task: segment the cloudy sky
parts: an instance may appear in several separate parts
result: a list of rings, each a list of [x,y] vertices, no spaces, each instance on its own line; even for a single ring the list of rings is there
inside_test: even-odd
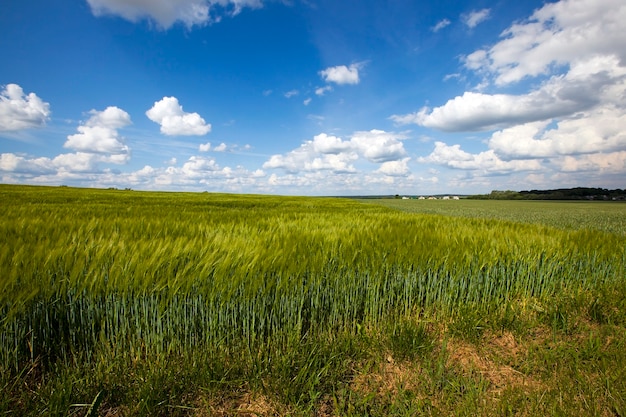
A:
[[[141,190],[175,190],[310,195],[485,193],[495,190],[520,190],[586,186],[626,189],[626,4],[624,0],[499,1],[329,0],[5,0],[0,8],[0,183],[131,188]]]

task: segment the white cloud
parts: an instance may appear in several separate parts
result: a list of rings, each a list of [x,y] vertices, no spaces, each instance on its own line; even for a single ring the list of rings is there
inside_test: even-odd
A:
[[[332,86],[328,85],[326,86],[317,88],[315,91],[315,94],[319,96],[323,96],[326,92],[328,92],[332,91]]]
[[[346,84],[357,84],[360,82],[359,75],[359,70],[363,67],[363,63],[355,63],[348,67],[344,65],[336,66],[327,68],[319,72],[320,76],[327,82],[332,82],[339,85]],[[321,94],[317,95],[322,95],[326,90],[317,89]]]
[[[541,169],[541,164],[536,160],[522,160],[504,161],[499,158],[493,150],[484,151],[477,154],[472,154],[462,150],[459,144],[450,146],[439,141],[435,143],[435,148],[431,154],[426,157],[418,158],[418,162],[442,165],[457,169],[480,171],[494,173],[503,173],[519,171],[537,171]]]
[[[313,149],[316,153],[327,154],[338,154],[347,151],[351,150],[351,144],[342,140],[338,137],[328,135],[324,133],[315,136],[312,142],[311,141]]]
[[[220,165],[215,158],[201,155],[192,156],[178,166],[174,160],[161,167],[146,166],[136,171],[124,172],[98,167],[102,163],[114,163],[125,155],[80,152],[63,154],[53,158],[34,158],[26,155],[6,154],[0,155],[0,179],[7,183],[29,183],[55,185],[64,184],[77,186],[130,188],[134,189],[192,191],[210,190],[227,192],[302,193],[302,187],[307,188],[307,194],[332,195],[375,193],[381,194],[389,191],[391,186],[395,192],[405,193],[412,189],[419,180],[411,176],[406,166],[408,159],[380,163],[377,170],[366,171],[358,175],[354,164],[368,161],[361,153],[359,144],[330,135],[321,134],[296,149],[283,155],[275,155],[266,162],[263,169],[248,169],[241,166],[232,167]],[[98,117],[102,112],[92,112],[92,120],[109,120],[111,125],[120,125],[112,118]],[[281,173],[266,173],[265,168],[280,168],[288,172]],[[379,132],[377,136],[382,137],[384,132]]]
[[[188,190],[192,191],[213,190],[235,192],[247,192],[264,190],[265,173],[259,169],[250,171],[240,166],[233,168],[227,166],[223,167],[218,164],[215,159],[208,157],[192,156],[180,167],[169,166],[156,168],[148,166],[129,174],[121,174],[109,181],[137,186],[143,189],[172,190]]]
[[[350,141],[354,148],[362,155],[371,162],[380,163],[397,160],[405,156],[406,152],[401,141],[405,136],[394,133],[387,132],[380,130],[373,130],[369,131],[363,131],[354,133]]]
[[[468,28],[472,29],[489,18],[490,16],[490,9],[485,8],[481,10],[471,12],[462,16],[462,20],[464,24],[468,26]]]
[[[529,94],[518,96],[503,94],[487,94],[468,92],[449,101],[443,106],[432,109],[426,107],[413,114],[390,116],[398,124],[414,123],[423,126],[449,132],[493,130],[521,123],[543,120],[566,115],[583,109],[587,103],[581,103],[555,96],[551,96],[542,91],[536,91]]]
[[[108,106],[105,110],[100,112],[92,109],[89,113],[91,115],[90,119],[86,123],[87,126],[104,126],[113,129],[117,129],[125,127],[132,123],[128,113],[114,106]]]
[[[220,143],[220,145],[216,146],[214,149],[215,152],[225,152],[227,149],[227,145],[224,143]]]
[[[499,155],[508,159],[537,158],[543,158],[567,155],[571,156],[587,154],[608,153],[618,151],[626,151],[626,115],[622,109],[612,107],[604,107],[590,113],[584,118],[569,118],[556,123],[556,127],[549,129],[547,122],[528,123],[493,133],[488,146]]]
[[[389,161],[382,163],[380,167],[377,172],[390,176],[406,176],[410,174],[410,171],[408,167],[408,163],[411,158],[404,158],[400,160]]]
[[[451,22],[449,19],[445,19],[445,18],[440,21],[431,29],[433,32],[437,32],[451,24]]]
[[[307,141],[298,148],[284,155],[274,155],[262,165],[264,169],[275,169],[280,168],[290,172],[329,170],[336,173],[356,172],[352,162],[359,158],[354,152],[346,152],[326,153],[318,151],[319,145],[315,139],[312,141]]]
[[[572,185],[589,184],[605,187],[609,186],[619,187],[626,173],[626,136],[623,132],[626,122],[626,116],[616,110],[614,112],[604,111],[594,116],[598,119],[596,124],[587,124],[585,119],[570,119],[559,122],[553,127],[547,122],[540,122],[525,124],[494,133],[488,143],[490,149],[475,154],[464,151],[460,145],[448,145],[442,142],[436,142],[434,151],[426,157],[418,158],[418,162],[445,166],[464,171],[468,173],[467,181],[473,181],[483,176],[499,175],[526,172],[535,173],[524,179],[518,179],[522,187],[531,180],[537,187],[552,187],[555,182]]]
[[[146,112],[147,117],[154,122],[161,125],[160,129],[163,134],[170,135],[194,135],[201,136],[210,132],[211,126],[197,113],[188,113],[184,112],[176,97],[164,97],[163,99],[154,103],[153,107]]]
[[[215,159],[195,156],[191,156],[188,161],[184,163],[181,169],[187,178],[192,178],[203,175],[207,172],[213,172],[221,170],[219,166],[216,162]]]
[[[77,151],[92,153],[110,153],[115,154],[128,153],[129,149],[127,145],[124,144],[122,139],[116,130],[101,126],[79,126],[77,129],[79,133],[67,137],[64,147]]]
[[[461,74],[457,73],[451,73],[453,74],[448,74],[443,77],[443,81],[448,81],[452,79],[463,79],[463,77]]]
[[[303,101],[303,105],[307,106],[311,103],[312,99],[310,98],[308,98]]]
[[[414,123],[425,127],[452,132],[485,131],[494,130],[487,142],[488,149],[477,153],[466,152],[459,146],[437,141],[433,153],[417,161],[463,170],[470,184],[492,184],[484,178],[493,175],[520,173],[507,178],[520,184],[531,182],[537,186],[551,187],[556,182],[563,184],[595,184],[603,187],[622,183],[626,170],[626,56],[626,39],[623,35],[623,22],[626,18],[626,4],[621,0],[563,0],[546,4],[534,12],[528,20],[516,23],[503,32],[501,40],[492,46],[477,50],[463,58],[464,67],[480,77],[482,89],[496,91],[489,94],[481,92],[466,92],[433,109],[425,107],[414,113],[390,116],[398,124]],[[498,87],[507,87],[515,83],[519,94],[497,94]],[[535,78],[534,84],[521,84],[527,78]]]
[[[405,194],[414,193],[416,188],[421,186],[422,180],[411,175],[388,175],[379,171],[356,175],[348,173],[335,173],[327,171],[318,171],[284,175],[272,174],[268,181],[271,179],[273,188],[288,190],[299,194],[304,187],[310,195],[369,195],[394,193]]]
[[[580,172],[584,173],[588,172],[606,174],[605,173],[622,175],[626,174],[626,151],[618,151],[620,152],[590,154],[578,157],[568,156],[556,159],[553,163],[558,166],[559,170],[566,173],[572,172],[576,173]]]
[[[49,158],[30,158],[9,153],[0,154],[0,171],[5,172],[9,172],[19,174],[29,174],[36,175],[47,174],[55,172],[52,162]]]
[[[528,21],[514,24],[502,33],[502,40],[490,48],[476,51],[466,57],[465,62],[469,69],[486,71],[494,75],[497,86],[519,81],[526,77],[532,77],[549,73],[559,66],[583,65],[590,60],[599,56],[613,56],[623,64],[626,60],[626,38],[623,34],[623,23],[626,19],[626,4],[621,0],[564,0],[554,3],[548,3],[534,12]]]
[[[77,153],[60,154],[53,158],[52,162],[57,171],[57,175],[64,173],[97,173],[101,172],[97,165],[100,163],[123,164],[128,161],[128,154],[114,154],[110,155],[87,152],[75,152]]]
[[[291,172],[327,170],[339,173],[347,173],[356,172],[356,168],[352,164],[361,157],[372,163],[384,163],[399,160],[407,155],[401,140],[405,138],[401,135],[380,130],[370,130],[372,131],[355,132],[348,142],[338,137],[322,133],[307,141],[298,148],[283,155],[274,155],[264,164],[262,168],[272,169],[281,168]],[[399,167],[389,163],[381,172],[399,172]]]
[[[124,143],[124,139],[119,134],[118,129],[127,126],[131,124],[130,115],[123,110],[113,106],[109,106],[103,111],[92,110],[90,113],[91,117],[82,125],[77,128],[79,133],[68,136],[64,146],[77,152],[86,153],[123,155],[122,160],[115,158],[111,159],[111,162],[124,162],[129,156],[129,147]]]
[[[212,150],[212,151],[217,152],[225,152],[228,150],[228,146],[224,143],[220,143],[219,145],[213,147],[210,142],[207,142],[207,143],[199,145],[199,149],[197,149],[201,152],[208,152]],[[246,150],[251,146],[247,145],[246,145],[242,148]]]
[[[290,98],[299,94],[299,91],[295,89],[293,90],[291,90],[285,93],[284,95],[286,98]]]
[[[581,65],[574,65],[567,74],[552,76],[537,89],[521,95],[497,94],[488,94],[469,92],[450,100],[444,105],[433,109],[423,108],[415,113],[403,115],[392,115],[391,119],[400,124],[414,123],[423,126],[445,131],[474,131],[499,129],[530,122],[550,120],[554,118],[564,117],[590,110],[602,103],[626,103],[626,99],[621,93],[626,86],[626,70],[615,57],[596,57]]]
[[[245,7],[257,8],[262,6],[261,0],[87,0],[94,15],[98,16],[110,14],[119,16],[133,22],[146,18],[156,21],[158,25],[165,29],[171,27],[175,22],[180,21],[188,27],[216,22],[221,19],[220,12],[227,15],[236,15]]]
[[[93,174],[97,175],[105,172],[98,168],[98,163],[124,164],[127,160],[127,155],[123,154],[115,155],[100,154],[85,152],[77,152],[73,153],[61,154],[53,158],[41,157],[36,157],[32,158],[25,156],[8,153],[0,154],[0,172],[9,173],[13,179],[23,180],[28,179],[39,179],[34,182],[51,183],[58,183],[74,174],[81,174],[75,177],[82,180],[89,186],[93,177],[86,177],[82,174]]]
[[[22,88],[16,84],[8,84],[0,93],[0,131],[13,131],[34,128],[42,126],[49,120],[50,111],[49,104],[41,100],[36,94],[32,93],[25,95]]]

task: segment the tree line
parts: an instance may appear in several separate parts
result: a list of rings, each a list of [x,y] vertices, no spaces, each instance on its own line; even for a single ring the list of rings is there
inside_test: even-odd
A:
[[[543,190],[507,191],[493,190],[490,194],[474,195],[467,197],[474,199],[501,200],[588,200],[611,201],[626,201],[626,189],[615,189],[611,190],[603,188],[576,187],[574,188],[566,188]]]

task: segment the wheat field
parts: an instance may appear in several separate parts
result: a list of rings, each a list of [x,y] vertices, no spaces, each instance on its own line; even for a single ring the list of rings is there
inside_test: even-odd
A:
[[[547,312],[553,299],[569,294],[592,301],[608,291],[625,291],[626,239],[623,233],[612,233],[588,227],[570,228],[536,222],[401,211],[347,199],[192,193],[167,193],[34,187],[0,186],[0,278],[1,315],[0,366],[7,386],[23,377],[24,370],[37,368],[44,375],[77,364],[96,368],[115,357],[137,362],[147,357],[156,362],[203,351],[231,360],[255,352],[265,352],[256,365],[259,379],[267,363],[314,340],[372,332],[417,316],[436,322],[452,321],[469,311],[486,316],[499,314],[504,306]]]

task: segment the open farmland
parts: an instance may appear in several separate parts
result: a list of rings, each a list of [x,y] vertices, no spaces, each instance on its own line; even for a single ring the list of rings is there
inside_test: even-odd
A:
[[[421,200],[411,199],[407,200],[386,198],[388,199],[365,199],[359,200],[365,203],[371,203],[411,213],[434,214],[475,218],[483,218],[537,224],[543,224],[563,229],[581,230],[586,229],[599,230],[626,236],[626,203],[622,202],[586,201],[552,201],[530,200],[475,200],[471,199],[449,200]]]
[[[547,221],[522,216],[529,210],[508,211],[506,219],[446,212],[442,204],[452,208],[469,202],[443,201],[430,213],[408,212],[346,199],[176,193],[0,186],[1,391],[0,412],[18,415],[322,415],[624,415],[626,411],[626,238],[623,229],[626,206],[620,204],[606,225],[589,220],[572,222],[576,227]],[[581,215],[572,204],[562,205],[560,218]],[[493,210],[493,202],[475,201],[474,210]]]

